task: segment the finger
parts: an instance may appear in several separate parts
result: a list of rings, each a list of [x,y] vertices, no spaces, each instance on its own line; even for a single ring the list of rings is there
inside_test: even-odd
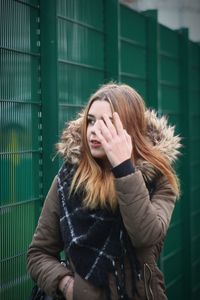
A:
[[[122,123],[118,114],[119,113],[114,112],[113,115],[113,119],[116,130],[118,135],[124,134],[123,133],[124,129]]]
[[[132,153],[133,150],[133,144],[131,136],[128,134],[126,130],[125,129],[125,134],[126,142],[128,146],[131,150]]]
[[[116,136],[117,132],[115,127],[112,122],[108,116],[109,115],[104,114],[103,117],[104,123],[105,121],[106,126],[110,132],[112,136],[112,137]]]
[[[132,148],[133,146],[132,139],[130,135],[128,134],[126,130],[125,131],[125,135],[128,146],[129,144]]]
[[[99,128],[101,132],[101,133],[108,142],[111,140],[112,140],[112,135],[109,129],[106,125],[103,120],[99,120]]]
[[[132,142],[131,136],[129,135],[125,129],[124,130],[124,131],[127,142],[130,142],[128,143]]]

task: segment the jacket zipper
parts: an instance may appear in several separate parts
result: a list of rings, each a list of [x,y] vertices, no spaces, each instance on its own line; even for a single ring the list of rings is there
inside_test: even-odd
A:
[[[151,286],[152,274],[152,272],[148,264],[146,262],[144,265],[144,276],[145,290],[147,298],[147,300],[154,300],[154,296],[153,293]],[[146,274],[146,270],[147,268],[150,274],[150,276],[148,282],[147,281]]]

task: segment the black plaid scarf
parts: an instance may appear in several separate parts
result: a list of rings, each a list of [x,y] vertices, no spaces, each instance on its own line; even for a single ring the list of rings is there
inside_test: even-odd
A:
[[[82,200],[84,195],[84,191],[80,191],[74,194],[69,197],[69,190],[72,179],[75,173],[75,166],[65,163],[58,173],[58,193],[61,213],[60,218],[60,224],[64,245],[65,255],[70,257],[75,267],[76,272],[83,278],[95,286],[104,288],[110,300],[110,293],[108,281],[108,273],[114,273],[119,299],[129,299],[125,289],[125,280],[124,261],[126,255],[131,265],[133,282],[132,289],[133,294],[137,292],[135,283],[140,274],[140,268],[135,253],[134,249],[124,228],[119,209],[114,213],[109,209],[99,209],[91,210],[82,206]],[[119,261],[120,271],[116,265],[116,261]]]

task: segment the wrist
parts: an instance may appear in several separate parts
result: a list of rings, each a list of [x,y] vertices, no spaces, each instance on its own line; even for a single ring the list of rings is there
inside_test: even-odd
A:
[[[59,285],[59,289],[62,293],[65,297],[66,296],[67,290],[70,284],[70,283],[73,279],[73,277],[71,276],[66,276],[60,281]]]
[[[73,279],[71,276],[65,284],[62,290],[63,295],[66,297],[67,296],[67,292],[70,285]]]
[[[135,168],[132,163],[131,159],[128,159],[124,161],[123,162],[116,166],[111,169],[115,177],[118,178],[123,177],[135,172]]]

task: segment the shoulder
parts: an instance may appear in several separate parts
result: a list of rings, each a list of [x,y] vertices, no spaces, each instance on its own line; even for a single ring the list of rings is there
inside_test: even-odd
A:
[[[176,198],[176,194],[173,188],[168,179],[165,175],[162,175],[158,176],[154,182],[154,188],[156,192],[162,191],[166,193],[167,194],[169,194]]]
[[[57,212],[58,206],[58,198],[57,191],[58,187],[57,180],[57,175],[56,175],[53,180],[47,195],[44,202],[43,208],[43,212],[55,211],[56,210]]]

